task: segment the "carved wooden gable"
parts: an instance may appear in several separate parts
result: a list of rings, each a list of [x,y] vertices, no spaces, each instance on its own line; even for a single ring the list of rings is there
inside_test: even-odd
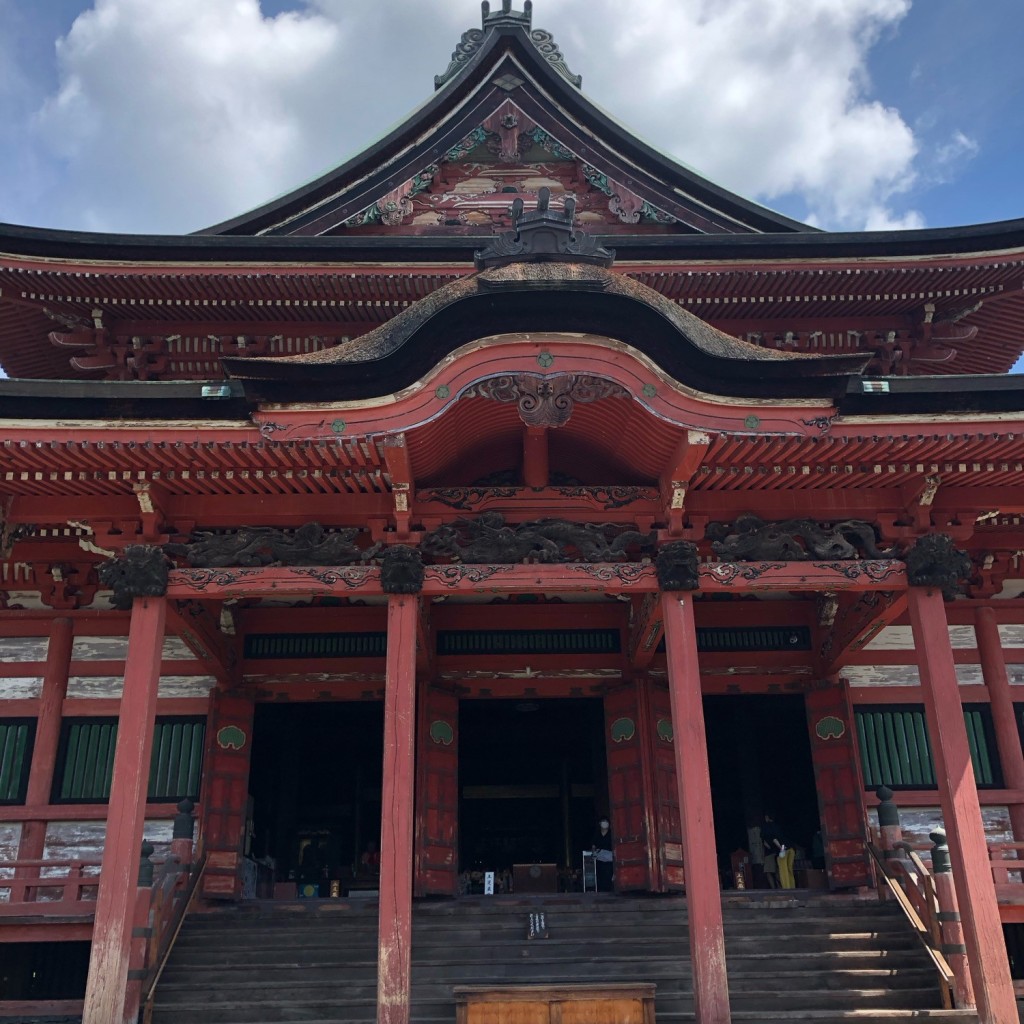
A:
[[[536,204],[540,188],[548,188],[553,196],[577,199],[576,222],[604,233],[650,231],[664,231],[678,220],[657,205],[657,198],[639,195],[632,180],[621,181],[574,153],[565,143],[523,111],[512,99],[506,99],[496,111],[446,152],[442,160],[427,167],[344,223],[343,232],[379,233],[382,228],[401,234],[432,233],[439,230],[464,228],[506,230],[510,225],[510,208],[514,197],[522,198],[528,208]]]

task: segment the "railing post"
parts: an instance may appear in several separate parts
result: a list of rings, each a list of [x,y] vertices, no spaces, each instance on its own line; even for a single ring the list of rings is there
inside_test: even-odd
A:
[[[879,800],[877,811],[880,834],[881,848],[887,860],[893,857],[904,857],[905,853],[900,846],[903,841],[903,837],[899,815],[899,810],[894,800],[894,794],[892,790],[883,785],[876,788],[875,793]]]
[[[141,991],[146,972],[146,949],[152,935],[150,916],[153,895],[154,865],[151,859],[154,849],[151,843],[144,840],[141,845],[139,867],[129,955],[129,966],[125,1001],[124,1020],[136,1021],[141,1003]]]
[[[176,858],[184,870],[192,864],[194,845],[194,832],[195,826],[194,805],[191,799],[185,798],[177,804],[178,812],[173,821],[171,848],[171,854]]]
[[[949,964],[954,976],[956,1007],[960,1009],[972,1008],[976,1005],[966,952],[962,927],[945,830],[939,827],[929,834],[934,845],[932,849],[932,872],[939,908],[937,916],[941,933],[941,944],[940,951]]]

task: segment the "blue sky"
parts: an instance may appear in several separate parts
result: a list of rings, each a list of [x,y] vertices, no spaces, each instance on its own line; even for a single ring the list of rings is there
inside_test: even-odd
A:
[[[940,226],[1024,216],[1017,183],[1024,147],[1023,5],[1017,0],[648,0],[535,0],[534,24],[551,30],[588,95],[654,144],[724,185],[795,217],[834,229]],[[7,129],[0,157],[0,220],[39,226],[126,232],[184,232],[235,215],[318,174],[369,142],[429,95],[461,31],[480,24],[477,0],[262,0],[0,0],[0,113]]]

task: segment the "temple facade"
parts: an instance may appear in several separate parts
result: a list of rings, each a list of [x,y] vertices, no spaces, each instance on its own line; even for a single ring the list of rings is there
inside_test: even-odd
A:
[[[233,220],[190,236],[118,236],[0,227],[0,543],[0,932],[5,970],[0,1019],[64,1013],[87,1024],[134,1021],[150,996],[181,917],[249,900],[378,898],[377,1020],[409,1022],[411,925],[415,900],[583,891],[597,820],[609,819],[617,894],[685,894],[696,1021],[723,1024],[731,1018],[721,893],[766,885],[758,826],[778,823],[799,890],[858,894],[879,883],[878,843],[893,853],[893,792],[908,852],[944,825],[962,936],[935,946],[957,969],[959,1003],[987,1024],[1017,1021],[1010,956],[1024,912],[1021,876],[998,864],[1024,850],[1024,600],[1024,380],[1006,373],[1024,350],[1024,220],[952,229],[837,234],[817,231],[731,194],[650,148],[589,102],[550,33],[534,27],[529,0],[521,12],[504,3],[462,37],[427,104],[370,149],[311,184]]]

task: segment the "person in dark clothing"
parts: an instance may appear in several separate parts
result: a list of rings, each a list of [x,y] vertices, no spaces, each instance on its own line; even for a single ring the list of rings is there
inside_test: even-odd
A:
[[[606,818],[601,818],[598,824],[598,829],[594,837],[592,848],[595,860],[596,872],[596,886],[598,892],[610,892],[613,888],[614,862],[613,842],[610,830],[610,821]]]

